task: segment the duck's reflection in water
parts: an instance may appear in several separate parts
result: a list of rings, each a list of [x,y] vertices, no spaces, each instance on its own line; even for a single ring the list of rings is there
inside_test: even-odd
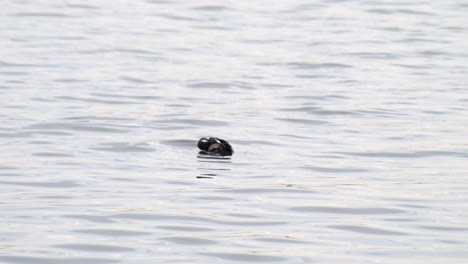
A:
[[[222,171],[230,171],[230,168],[226,168],[227,163],[232,163],[231,161],[231,157],[227,156],[218,156],[202,154],[198,154],[197,157],[198,162],[200,162],[200,166],[197,168],[201,171],[197,178],[213,178],[216,176],[221,176]]]

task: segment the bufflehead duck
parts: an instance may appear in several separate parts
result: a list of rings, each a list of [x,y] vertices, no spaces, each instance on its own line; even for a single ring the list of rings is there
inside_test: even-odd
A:
[[[226,141],[222,139],[216,138],[201,138],[198,142],[198,146],[201,151],[200,152],[200,153],[226,156],[231,156],[234,152],[230,144]]]

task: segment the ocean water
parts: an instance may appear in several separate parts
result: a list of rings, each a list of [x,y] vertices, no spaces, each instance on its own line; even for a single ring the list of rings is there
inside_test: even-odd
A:
[[[29,264],[120,263],[465,263],[468,259],[468,48],[468,4],[464,1],[338,1],[224,1],[141,0],[95,1],[25,1],[3,0],[0,21],[0,262]],[[197,139],[213,135],[230,141],[236,153],[231,157],[198,156]]]

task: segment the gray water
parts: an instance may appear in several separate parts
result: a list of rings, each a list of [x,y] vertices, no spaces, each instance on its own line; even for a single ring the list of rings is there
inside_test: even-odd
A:
[[[124,1],[29,1],[3,0],[0,17],[0,263],[99,263],[465,263],[468,259],[468,86],[468,4],[464,1],[160,1],[152,0]],[[196,141],[203,136],[216,136],[230,141],[236,153],[231,157],[199,157]]]

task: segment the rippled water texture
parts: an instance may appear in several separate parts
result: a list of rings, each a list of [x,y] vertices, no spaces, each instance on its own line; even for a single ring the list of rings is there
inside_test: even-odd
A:
[[[118,263],[465,263],[468,259],[468,134],[468,48],[468,5],[463,1],[261,1],[167,1],[149,0],[123,1],[21,1],[5,0],[0,11],[0,262],[29,264]],[[230,158],[198,155],[197,139],[213,135],[230,141],[236,153]]]

